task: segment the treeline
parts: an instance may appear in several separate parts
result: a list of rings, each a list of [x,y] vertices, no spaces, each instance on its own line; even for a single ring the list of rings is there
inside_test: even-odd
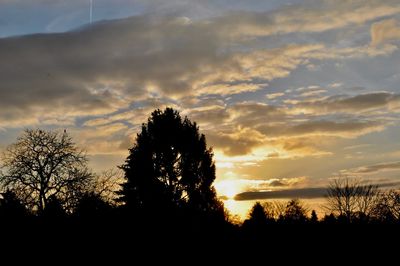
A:
[[[212,148],[207,147],[205,135],[199,133],[199,127],[187,118],[181,118],[178,112],[168,107],[164,111],[156,110],[142,126],[124,164],[119,166],[119,170],[95,174],[87,166],[88,159],[84,151],[78,149],[68,133],[42,130],[26,130],[16,141],[7,148],[1,157],[0,185],[2,189],[0,201],[0,222],[67,223],[83,224],[87,222],[93,224],[128,226],[134,224],[137,228],[152,228],[154,232],[159,232],[159,227],[168,232],[189,229],[236,233],[240,229],[259,229],[274,224],[395,224],[400,222],[400,194],[396,191],[382,191],[376,186],[363,184],[348,179],[336,180],[327,189],[326,215],[320,218],[314,210],[310,212],[300,201],[295,199],[285,203],[257,202],[249,212],[249,217],[241,224],[232,217],[218,198],[213,185],[215,178],[215,167]]]
[[[191,224],[225,226],[227,223],[227,216],[223,204],[217,197],[213,184],[215,177],[215,168],[212,149],[207,147],[205,136],[200,133],[197,125],[186,118],[182,118],[177,111],[168,108],[163,111],[157,110],[152,113],[147,122],[142,125],[141,132],[137,135],[136,142],[129,151],[129,155],[123,165],[118,166],[119,170],[106,171],[100,174],[93,173],[87,166],[88,159],[84,151],[78,148],[66,131],[62,132],[33,129],[25,130],[16,142],[7,147],[0,159],[1,164],[0,183],[2,191],[0,201],[0,222],[22,222],[27,221],[37,223],[55,222],[81,224],[88,222],[92,224],[116,223],[121,226],[126,223],[135,224],[137,228],[142,227],[170,226],[170,229],[179,227],[188,228]]]
[[[246,220],[243,222],[243,227],[247,229],[252,228],[261,228],[270,225],[278,224],[303,225],[338,225],[355,224],[359,225],[370,224],[400,224],[400,192],[395,190],[381,190],[375,185],[365,185],[354,179],[345,178],[334,180],[327,189],[327,193],[325,201],[321,208],[325,215],[319,217],[315,210],[309,211],[308,207],[299,200],[295,199],[291,200],[286,203],[282,202],[256,202],[251,209]]]

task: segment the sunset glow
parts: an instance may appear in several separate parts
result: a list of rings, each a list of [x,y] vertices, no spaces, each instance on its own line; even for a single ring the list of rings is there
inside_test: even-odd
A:
[[[207,140],[207,145],[213,148],[217,176],[214,185],[227,209],[244,217],[247,209],[255,199],[248,196],[260,195],[258,200],[270,200],[268,192],[293,190],[293,197],[304,198],[316,209],[322,194],[315,190],[325,187],[334,176],[358,177],[361,181],[398,189],[400,181],[400,2],[396,0],[348,0],[217,1],[98,0],[89,10],[88,1],[0,0],[0,149],[4,150],[24,128],[66,130],[87,151],[91,166],[96,172],[122,165],[140,130],[152,111],[158,108],[172,107],[197,124]],[[249,195],[243,192],[263,192]]]

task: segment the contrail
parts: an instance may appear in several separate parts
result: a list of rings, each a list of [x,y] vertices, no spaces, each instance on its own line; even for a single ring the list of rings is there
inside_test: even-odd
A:
[[[90,25],[92,23],[93,13],[93,0],[90,0]]]

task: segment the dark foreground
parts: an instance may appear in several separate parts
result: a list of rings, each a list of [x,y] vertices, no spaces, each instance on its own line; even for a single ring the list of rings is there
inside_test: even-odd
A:
[[[210,224],[194,221],[189,222],[147,221],[138,222],[133,219],[117,220],[41,220],[2,222],[1,252],[2,258],[12,257],[14,265],[24,261],[33,263],[45,259],[55,258],[53,265],[66,262],[78,265],[82,262],[110,262],[114,265],[122,264],[122,261],[144,261],[141,265],[150,265],[162,261],[164,265],[176,264],[196,265],[200,263],[212,266],[215,259],[226,262],[239,260],[256,261],[261,260],[265,262],[278,259],[282,262],[316,260],[315,254],[321,255],[326,264],[343,256],[363,259],[380,257],[383,261],[398,253],[399,225],[378,225],[368,224],[364,225],[348,224],[336,225],[321,224],[285,225],[281,224],[269,225],[262,228],[245,228],[229,224]]]

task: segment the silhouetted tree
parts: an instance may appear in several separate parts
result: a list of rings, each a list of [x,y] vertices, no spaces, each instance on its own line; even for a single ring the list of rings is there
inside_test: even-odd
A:
[[[327,204],[326,208],[331,212],[336,213],[340,217],[345,217],[348,222],[356,218],[359,220],[363,220],[368,219],[376,204],[380,194],[379,188],[375,185],[363,185],[358,181],[347,178],[345,179],[336,179],[328,186]]]
[[[96,174],[92,180],[92,182],[88,185],[86,190],[84,194],[85,198],[88,195],[94,195],[103,201],[111,205],[115,204],[118,197],[118,192],[120,189],[124,179],[123,172],[119,169],[110,169],[99,173],[101,174]]]
[[[332,224],[336,223],[336,218],[334,214],[332,213],[331,213],[328,215],[326,214],[323,219],[322,222],[326,224]]]
[[[86,157],[82,151],[78,150],[70,137],[66,133],[62,134],[55,132],[36,129],[38,130],[27,130],[17,139],[16,143],[9,146],[3,155],[2,166],[6,173],[0,177],[0,184],[7,189],[11,189],[16,192],[18,197],[24,204],[32,209],[42,213],[47,206],[50,197],[55,197],[64,205],[74,205],[70,202],[76,201],[80,191],[84,189],[86,185],[93,177],[86,167],[87,161]]]
[[[253,206],[249,213],[248,218],[246,221],[249,225],[258,227],[266,225],[268,219],[264,208],[261,204],[260,202],[256,202]]]
[[[29,214],[26,208],[23,203],[22,203],[14,192],[10,190],[7,190],[7,191],[1,194],[3,198],[0,198],[0,219],[16,219],[20,218],[25,217]]]
[[[286,206],[284,216],[284,220],[285,222],[294,223],[304,223],[307,219],[307,210],[303,205],[298,199],[293,199],[288,202]]]
[[[372,213],[373,218],[381,222],[392,223],[397,221],[398,223],[400,220],[400,195],[399,191],[391,190],[381,194],[375,205],[373,210]]]
[[[312,210],[310,220],[310,222],[314,224],[318,222],[318,218],[317,214],[315,210]]]
[[[215,179],[215,165],[213,159],[213,153],[211,148],[207,148],[205,136],[200,134],[196,123],[192,123],[188,118],[182,119],[178,112],[167,107],[164,111],[158,110],[154,111],[146,124],[142,124],[142,131],[137,135],[136,144],[130,149],[130,153],[125,163],[121,168],[124,170],[126,181],[121,192],[121,200],[125,202],[127,207],[150,211],[182,208],[198,212],[217,212],[223,216],[224,211],[222,203],[216,198],[216,193],[212,184]]]

